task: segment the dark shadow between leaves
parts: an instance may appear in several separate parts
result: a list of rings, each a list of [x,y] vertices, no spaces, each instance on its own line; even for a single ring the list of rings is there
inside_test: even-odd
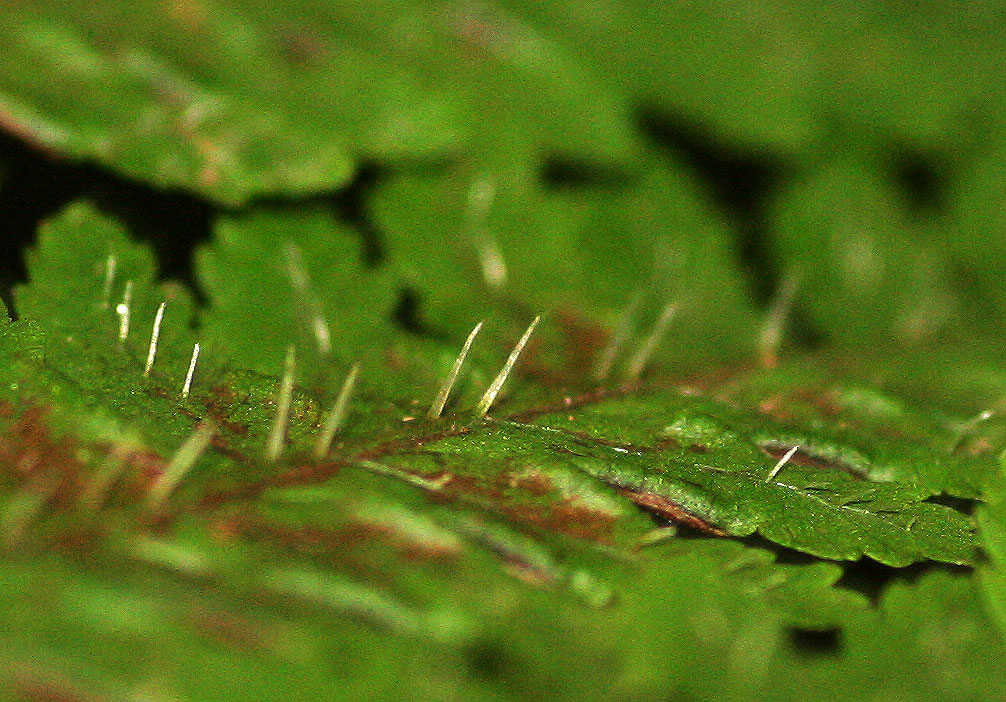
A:
[[[868,557],[864,557],[856,561],[833,561],[842,568],[843,573],[833,586],[861,594],[876,608],[889,586],[898,582],[913,584],[926,573],[941,572],[956,574],[965,577],[974,571],[972,567],[928,561],[920,562],[901,568],[884,565]],[[775,543],[755,533],[751,536],[735,539],[750,547],[771,552],[778,565],[807,565],[821,561],[821,559]],[[677,528],[676,537],[682,539],[707,539],[716,538],[703,531],[680,524],[674,524]],[[657,526],[664,527],[673,523],[644,509]]]
[[[924,502],[946,506],[959,512],[964,515],[969,516],[973,515],[979,503],[979,500],[956,497],[944,493],[932,496],[925,499]]]
[[[358,167],[352,179],[342,189],[317,192],[297,197],[271,196],[262,196],[254,198],[249,206],[267,208],[271,210],[296,212],[311,207],[329,211],[336,219],[349,226],[359,238],[359,260],[365,267],[372,268],[380,265],[386,254],[383,238],[367,206],[370,196],[390,170],[372,162],[363,162]]]
[[[481,639],[473,642],[464,648],[463,652],[469,671],[477,678],[489,681],[495,681],[502,680],[518,670],[519,666],[510,653],[500,642],[489,639]]]
[[[53,160],[43,152],[33,150],[9,135],[0,134],[0,151],[6,171],[0,186],[0,226],[3,232],[0,236],[0,296],[12,315],[16,316],[12,298],[12,286],[27,281],[23,251],[34,241],[38,223],[57,212],[76,196],[81,188],[81,174],[74,176],[73,168],[62,162]]]
[[[386,255],[383,241],[377,226],[370,214],[367,204],[368,198],[386,173],[379,165],[373,162],[365,162],[360,164],[353,179],[346,187],[328,196],[328,203],[337,216],[357,231],[361,238],[363,260],[365,265],[372,267],[380,264]]]
[[[896,568],[882,564],[867,557],[854,562],[840,563],[844,573],[834,586],[854,591],[866,597],[874,608],[878,605],[889,587],[896,583],[915,584],[925,573],[942,572],[954,574],[964,577],[973,572],[974,568],[930,561],[919,562],[902,568]]]
[[[813,658],[838,655],[842,652],[843,644],[841,628],[833,628],[818,630],[791,626],[787,631],[789,645],[797,656],[805,658]],[[774,543],[758,535],[754,535],[737,540],[752,548],[773,553],[775,563],[781,565],[808,565],[821,560],[812,556]],[[701,530],[678,524],[675,538],[688,539],[714,539]],[[651,514],[656,524],[666,527],[671,523],[666,520]]]
[[[544,159],[541,166],[540,176],[543,187],[547,190],[593,189],[600,190],[620,190],[629,186],[633,179],[630,175],[609,165],[596,163],[570,156],[552,155]]]
[[[642,132],[654,143],[692,171],[721,210],[735,225],[738,236],[738,254],[741,267],[749,274],[754,294],[761,304],[768,304],[781,277],[780,272],[776,270],[767,245],[767,233],[764,219],[766,202],[785,175],[781,160],[768,154],[747,153],[726,143],[708,130],[666,110],[644,107],[639,112],[638,120]]]
[[[757,534],[749,536],[738,539],[747,546],[771,552],[775,557],[775,563],[782,565],[808,565],[823,560],[797,550],[779,545]]]
[[[835,628],[824,630],[814,630],[794,627],[787,630],[789,645],[800,658],[814,658],[837,655],[841,653],[844,645],[841,629]]]
[[[431,338],[437,338],[445,341],[449,339],[446,334],[436,332],[427,323],[422,312],[422,299],[418,291],[411,287],[407,286],[399,290],[398,297],[393,313],[393,317],[397,325],[403,330],[413,335]]]
[[[197,298],[201,298],[192,270],[192,252],[198,244],[209,240],[215,208],[211,203],[196,196],[178,191],[166,191],[135,182],[92,164],[65,161],[7,134],[0,134],[0,149],[9,171],[0,188],[0,226],[5,234],[0,240],[0,294],[14,315],[11,292],[14,285],[26,282],[24,251],[34,240],[38,225],[76,199],[88,199],[104,212],[120,220],[135,239],[149,245],[155,253],[159,277],[180,280],[192,288]]]
[[[756,302],[767,308],[783,279],[790,271],[779,270],[773,259],[769,244],[771,234],[767,220],[767,206],[776,189],[789,175],[790,169],[781,157],[774,154],[753,152],[730,144],[707,129],[665,109],[644,105],[637,111],[639,128],[648,139],[692,171],[714,202],[733,225],[736,238],[735,254],[738,266],[747,276],[751,292]],[[816,348],[822,343],[822,336],[796,306],[792,311],[789,329],[793,339],[806,348]]]
[[[7,134],[0,133],[0,152],[5,171],[0,194],[0,221],[4,234],[0,239],[0,296],[14,315],[11,292],[14,285],[26,282],[24,250],[33,243],[38,225],[76,199],[89,199],[102,211],[120,221],[135,239],[151,247],[156,257],[159,278],[178,280],[188,285],[202,304],[205,300],[194,274],[193,253],[197,246],[211,240],[214,221],[221,214],[232,211],[193,194],[177,190],[164,190],[129,179],[95,164],[68,161]],[[350,226],[360,236],[361,260],[367,266],[378,266],[385,256],[382,237],[367,208],[367,200],[387,170],[371,162],[364,162],[348,185],[338,191],[326,191],[299,198],[269,197],[256,198],[248,205],[278,208],[298,208],[311,203],[330,209],[336,217]],[[438,163],[422,164],[403,163],[400,168],[438,167]]]
[[[914,215],[942,211],[946,202],[947,168],[948,164],[934,154],[907,147],[894,147],[892,151],[892,156],[888,164],[888,172],[903,197],[906,208]]]

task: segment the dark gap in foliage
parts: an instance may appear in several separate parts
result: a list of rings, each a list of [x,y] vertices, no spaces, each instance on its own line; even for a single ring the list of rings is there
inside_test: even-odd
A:
[[[386,172],[375,162],[365,162],[360,164],[354,177],[347,186],[328,196],[328,203],[338,217],[356,230],[361,237],[364,264],[370,267],[378,266],[384,259],[386,254],[378,228],[371,218],[367,202],[371,194]]]
[[[385,172],[375,164],[364,163],[360,165],[352,180],[340,190],[319,192],[297,197],[270,195],[255,198],[252,204],[256,207],[265,207],[275,211],[288,211],[292,213],[311,208],[327,210],[343,224],[349,227],[360,239],[360,261],[365,267],[372,268],[380,265],[385,256],[382,238],[371,218],[367,205],[368,198]]]
[[[134,238],[149,246],[154,254],[160,278],[178,280],[186,284],[200,304],[205,303],[205,296],[195,276],[193,256],[196,246],[210,241],[216,209],[210,202],[197,196],[179,191],[164,191],[102,173],[102,177],[94,178],[84,195],[93,201],[99,209],[119,220]]]
[[[925,574],[938,571],[967,575],[972,572],[972,568],[930,561],[916,563],[900,569],[882,564],[865,556],[858,561],[841,563],[843,574],[834,586],[860,593],[876,606],[889,586],[896,582],[912,584]]]
[[[82,179],[72,166],[53,159],[44,153],[33,149],[9,135],[0,133],[0,148],[6,169],[0,188],[0,296],[13,317],[18,317],[13,304],[12,290],[15,285],[26,282],[27,278],[23,251],[34,241],[38,224],[61,209],[80,193]]]
[[[674,524],[669,520],[656,514],[651,511],[639,508],[643,514],[650,518],[654,525],[659,528],[664,528],[672,526],[679,526]],[[707,537],[708,535],[702,533],[697,530],[681,527],[677,534],[683,538],[688,538]],[[688,531],[695,532],[690,534],[685,533]]]
[[[651,520],[656,527],[661,529],[674,528],[674,537],[687,540],[696,539],[708,539],[721,538],[723,537],[714,536],[705,531],[690,525],[683,523],[675,522],[647,508],[637,505],[638,509]]]
[[[464,648],[463,653],[468,668],[474,677],[489,681],[502,680],[519,669],[509,651],[498,641],[482,639],[474,642]]]
[[[788,630],[789,643],[798,655],[804,657],[834,656],[841,653],[843,648],[842,633],[840,629],[836,628],[824,630],[813,630],[793,627]]]
[[[665,111],[644,108],[639,115],[640,125],[645,135],[688,167],[706,189],[716,205],[727,215],[738,233],[738,254],[741,266],[749,276],[753,293],[760,303],[768,304],[781,278],[780,271],[776,270],[764,240],[767,234],[764,219],[764,206],[767,198],[782,176],[782,168],[777,161],[769,157],[747,153],[723,143],[705,129]]]
[[[373,162],[363,162],[359,166],[352,180],[343,188],[334,192],[325,192],[299,199],[277,198],[262,201],[277,207],[301,208],[306,204],[314,204],[327,208],[342,222],[355,231],[360,238],[362,264],[369,268],[380,266],[387,256],[383,237],[370,211],[369,202],[374,191],[392,169]],[[414,288],[406,286],[400,290],[392,315],[394,322],[405,331],[420,336],[438,338],[442,335],[428,325],[422,312],[422,295]],[[436,168],[442,165],[437,162],[407,162],[396,164],[396,169]]]
[[[904,198],[905,204],[910,211],[916,214],[921,212],[942,210],[946,200],[946,165],[935,156],[916,149],[904,147],[895,147],[889,163],[889,172]]]
[[[174,191],[164,191],[131,181],[92,164],[58,160],[9,135],[0,134],[0,148],[10,164],[10,172],[0,189],[0,224],[5,230],[0,247],[0,293],[10,307],[12,286],[26,281],[24,250],[34,239],[35,230],[42,221],[56,214],[74,199],[88,199],[104,212],[120,220],[134,238],[150,246],[156,256],[159,277],[176,279],[186,283],[201,297],[193,274],[192,253],[196,245],[210,237],[214,208],[209,202],[193,195]]]
[[[690,513],[673,501],[647,491],[635,491],[623,488],[619,491],[634,502],[639,509],[650,516],[659,527],[673,525],[682,530],[681,534],[685,539],[694,537],[689,532],[697,532],[704,536],[725,536],[725,534],[714,525]],[[554,450],[563,451],[557,446],[552,446]]]
[[[698,176],[720,207],[731,217],[745,223],[755,223],[763,213],[766,199],[785,174],[781,160],[769,154],[759,154],[725,144],[706,128],[666,111],[643,108],[640,113],[639,121],[645,135],[681,160]],[[763,250],[758,250],[757,272],[774,273],[771,263]],[[764,301],[769,300],[773,287],[767,286],[760,289]],[[770,276],[768,281],[755,281],[757,285],[765,286],[772,281]]]
[[[859,560],[837,562],[844,572],[833,586],[855,592],[865,596],[873,606],[877,606],[889,586],[896,582],[912,584],[925,574],[938,571],[967,576],[974,570],[970,567],[929,561],[916,563],[900,568],[884,565],[868,557],[864,557]],[[821,562],[820,558],[772,542],[757,534],[737,539],[747,547],[773,553],[775,564],[803,566]],[[675,538],[688,539],[709,539],[716,538],[700,530],[678,524]],[[669,526],[671,522],[654,515],[654,522],[663,527]]]
[[[376,168],[364,165],[344,190],[318,192],[296,197],[273,195],[255,197],[250,207],[295,216],[306,209],[325,210],[342,224],[348,227],[359,241],[359,263],[367,268],[377,267],[385,257],[382,239],[367,210],[366,203],[372,189],[378,180],[380,171]]]
[[[433,336],[432,332],[424,320],[421,311],[421,297],[415,289],[407,286],[401,289],[393,313],[394,320],[402,329],[410,333],[421,336]]]
[[[553,155],[545,159],[541,165],[540,176],[543,186],[549,190],[592,188],[599,189],[616,189],[626,186],[631,179],[629,175],[613,167],[569,156]]]
[[[932,496],[925,499],[924,502],[942,505],[953,509],[967,516],[972,516],[978,504],[978,500],[956,497],[943,493],[941,494]]]
[[[736,236],[735,256],[739,267],[747,275],[752,295],[756,302],[767,309],[786,272],[777,269],[770,253],[767,205],[775,190],[787,175],[787,168],[782,159],[771,154],[754,152],[729,145],[703,127],[662,109],[642,107],[638,119],[642,132],[660,147],[685,164],[699,180],[733,226]],[[788,328],[791,338],[804,347],[812,348],[820,345],[823,336],[797,307],[793,309]]]

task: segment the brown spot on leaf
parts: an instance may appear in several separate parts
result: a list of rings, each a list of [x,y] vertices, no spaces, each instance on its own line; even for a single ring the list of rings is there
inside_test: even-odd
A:
[[[198,632],[228,647],[248,651],[265,649],[265,635],[255,624],[237,614],[214,609],[213,610],[194,604],[188,611],[186,618],[190,625]]]
[[[758,405],[758,411],[763,414],[779,421],[790,421],[794,419],[794,415],[785,407],[785,398],[781,395],[772,395],[762,400]]]
[[[449,501],[460,498],[467,499],[498,513],[520,524],[549,532],[610,545],[616,518],[614,514],[587,506],[574,496],[552,502],[542,501],[542,497],[553,491],[551,481],[543,475],[537,479],[514,481],[505,472],[492,481],[482,480],[473,476],[451,475],[442,490],[430,494],[432,500]],[[513,495],[514,488],[520,489],[525,495]],[[434,476],[424,475],[423,479],[436,480]]]
[[[539,472],[531,472],[518,475],[504,473],[500,475],[509,487],[525,491],[535,496],[540,497],[548,494],[554,490],[554,485],[549,477]]]
[[[548,414],[567,413],[572,408],[578,408],[599,402],[609,397],[618,397],[622,391],[611,391],[605,388],[598,388],[588,392],[574,397],[564,396],[561,402],[539,406],[525,410],[507,417],[511,421],[526,423],[537,417]]]
[[[36,531],[37,541],[49,548],[77,553],[96,547],[104,533],[103,520],[95,515],[106,503],[133,503],[145,496],[151,484],[164,470],[164,463],[160,456],[146,449],[124,445],[97,444],[81,445],[75,436],[68,434],[57,436],[53,434],[47,408],[29,405],[0,434],[0,473],[26,498],[25,506],[7,535],[16,541],[26,534],[29,527]],[[54,513],[80,510],[95,518],[45,519]],[[113,470],[114,476],[108,477],[108,470]]]
[[[0,436],[0,472],[8,474],[19,488],[44,496],[44,503],[62,506],[69,505],[75,500],[84,484],[83,471],[84,465],[77,456],[77,444],[70,436],[54,437],[51,433],[46,410],[38,406],[30,406]]]
[[[834,390],[824,390],[796,389],[785,393],[778,393],[765,397],[759,403],[757,408],[759,412],[780,421],[791,421],[796,419],[798,412],[811,408],[820,416],[825,418],[834,419],[842,414],[844,408],[838,403]]]
[[[240,521],[239,528],[244,538],[267,543],[274,548],[279,547],[330,565],[353,576],[365,579],[372,583],[388,584],[389,575],[384,567],[375,561],[375,540],[381,536],[378,531],[361,529],[332,530],[309,526],[291,526],[276,524],[254,515],[247,515]]]
[[[839,460],[812,454],[800,447],[788,460],[788,464],[819,469],[836,470],[842,471],[859,479],[865,480],[869,477],[860,468]],[[792,445],[777,443],[764,443],[759,447],[768,457],[776,461],[780,460],[792,449]]]
[[[204,401],[207,415],[215,421],[221,429],[234,435],[243,436],[247,434],[249,430],[246,425],[230,420],[228,415],[237,400],[236,393],[225,386],[218,385],[213,388],[208,396]]]
[[[550,573],[517,558],[503,558],[503,568],[508,574],[529,585],[537,587],[545,587],[552,583],[554,576]]]
[[[585,505],[574,497],[553,506],[543,523],[546,528],[577,538],[611,545],[611,536],[616,520],[616,515],[605,511],[594,509]]]
[[[465,49],[474,57],[486,53],[491,53],[494,45],[499,41],[498,30],[489,21],[470,13],[465,13],[454,18],[453,27],[454,33],[461,45]]]
[[[166,0],[164,4],[167,16],[186,30],[193,32],[201,31],[205,26],[208,20],[208,16],[205,6],[196,0]]]
[[[249,513],[230,521],[229,528],[247,536],[263,539],[272,543],[279,543],[298,552],[325,559],[368,576],[376,574],[372,557],[375,544],[382,544],[392,549],[406,560],[421,562],[452,562],[459,554],[458,548],[447,542],[421,539],[414,535],[403,532],[389,524],[370,522],[360,518],[354,518],[337,527],[327,528],[306,525],[292,526],[277,524],[257,515]]]
[[[26,702],[102,702],[108,698],[95,696],[84,692],[65,680],[54,679],[51,673],[42,673],[26,665],[14,664],[10,682],[10,687],[16,699]]]
[[[610,334],[605,328],[593,320],[580,314],[572,308],[563,308],[556,314],[556,321],[565,339],[568,357],[568,368],[573,374],[582,377],[594,367],[598,355],[608,341]]]
[[[539,337],[532,337],[527,343],[522,353],[520,363],[514,367],[514,373],[524,377],[529,378],[546,387],[560,387],[570,380],[571,376],[564,369],[549,362],[544,352],[545,344]]]
[[[821,415],[827,417],[835,417],[839,415],[843,412],[843,408],[838,402],[835,392],[830,390],[828,391],[819,392],[804,390],[799,390],[794,393],[794,397],[807,403],[816,408]]]
[[[323,37],[307,26],[298,26],[285,29],[277,34],[277,43],[281,54],[294,64],[299,66],[310,67],[319,65],[327,58],[330,52],[330,47]]]
[[[388,368],[395,371],[404,371],[408,366],[408,362],[406,358],[398,349],[389,346],[384,349],[384,361]]]
[[[995,450],[995,445],[986,437],[977,436],[967,438],[959,442],[954,448],[954,454],[976,457],[988,454]]]
[[[151,450],[137,448],[125,452],[122,457],[127,463],[135,469],[135,473],[140,477],[145,484],[158,478],[163,474],[166,464],[163,458]]]
[[[223,545],[235,543],[240,539],[242,528],[242,523],[240,515],[234,514],[228,514],[215,519],[209,524],[209,535],[215,543]]]
[[[237,393],[233,389],[226,385],[218,383],[211,387],[210,394],[215,399],[215,403],[223,407],[227,407],[233,405],[238,399]]]
[[[218,453],[226,457],[239,464],[245,464],[249,462],[247,456],[239,450],[233,448],[224,436],[218,433],[212,436],[210,442],[210,446]]]
[[[684,525],[715,536],[728,536],[727,532],[690,513],[674,502],[656,493],[649,491],[638,491],[622,488],[618,491],[641,507],[663,518],[675,523]]]

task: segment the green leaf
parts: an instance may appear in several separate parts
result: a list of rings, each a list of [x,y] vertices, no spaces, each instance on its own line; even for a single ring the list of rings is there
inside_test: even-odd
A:
[[[763,681],[742,666],[709,677],[697,674],[740,645],[757,645],[759,659],[771,657],[788,616],[776,613],[775,603],[792,610],[794,598],[803,602],[812,621],[828,626],[862,608],[861,601],[828,592],[835,567],[776,566],[764,552],[751,554],[738,544],[684,544],[654,548],[646,566],[625,571],[625,582],[634,584],[615,609],[584,609],[555,594],[487,570],[477,557],[465,556],[439,564],[395,559],[382,566],[388,541],[373,531],[366,550],[352,552],[367,559],[369,577],[392,578],[378,589],[324,572],[289,539],[277,549],[261,538],[243,538],[239,546],[219,526],[208,532],[189,522],[176,537],[133,537],[110,552],[82,559],[71,554],[39,554],[29,559],[5,556],[0,567],[6,590],[20,601],[46,605],[4,610],[3,621],[12,633],[2,655],[4,666],[16,672],[15,683],[123,698],[136,689],[150,688],[185,698],[208,699],[221,694],[233,699],[252,699],[290,687],[292,699],[312,699],[332,692],[353,698],[383,690],[388,699],[430,698],[447,693],[463,699],[552,691],[561,699],[576,699],[598,688],[624,699],[647,697],[669,687],[728,698],[758,689]],[[314,550],[325,548],[306,532],[291,532]],[[505,668],[489,676],[482,666],[495,659]],[[414,676],[417,682],[402,690],[400,680]],[[691,661],[686,665],[667,666],[671,658]],[[583,588],[589,577],[581,571],[575,576]],[[194,657],[208,665],[192,669]]]
[[[982,28],[1003,20],[1003,5],[994,1],[973,3],[966,13],[959,13],[938,2],[925,2],[911,8],[892,2],[872,4],[837,2],[811,16],[822,42],[816,56],[827,91],[825,100],[835,109],[832,116],[867,138],[872,137],[882,143],[890,138],[909,147],[944,146],[961,142],[972,144],[983,122],[995,123],[1002,103],[1001,68],[1004,47]],[[953,35],[956,41],[943,41]]]
[[[895,581],[885,591],[876,610],[847,620],[838,639],[838,651],[833,655],[811,653],[784,658],[770,676],[773,683],[772,696],[781,699],[832,699],[836,700],[948,698],[982,700],[995,698],[1004,681],[1003,671],[999,663],[1004,652],[1002,638],[987,614],[974,578],[959,572],[926,573],[914,581]]]
[[[798,304],[835,344],[854,345],[881,341],[913,344],[936,337],[955,318],[956,304],[948,279],[949,275],[936,250],[926,244],[921,226],[910,221],[896,190],[876,176],[876,169],[857,162],[829,162],[809,173],[782,192],[772,207],[773,247],[780,267],[793,273],[799,280]]]
[[[210,0],[62,3],[47,8],[16,0],[0,8],[0,121],[11,152],[0,156],[0,220],[8,240],[0,275],[14,284],[12,316],[0,308],[0,599],[0,697],[16,699],[201,700],[239,699],[658,700],[998,699],[1003,683],[1004,582],[1002,325],[987,311],[1001,306],[1001,45],[986,28],[1003,25],[998,2],[953,9],[860,4],[527,2],[454,3]],[[174,191],[200,214],[152,223],[146,201]],[[128,228],[103,212],[129,212]]]
[[[736,431],[741,427],[716,421],[703,401],[667,392],[589,406],[536,417],[532,424],[514,423],[473,429],[460,436],[422,444],[421,454],[396,453],[383,460],[402,470],[446,479],[448,495],[455,477],[489,482],[506,466],[533,466],[551,480],[557,463],[569,474],[579,470],[599,479],[658,515],[705,529],[740,536],[758,533],[782,545],[828,559],[856,559],[865,554],[883,563],[899,566],[927,558],[963,564],[975,557],[970,520],[949,508],[924,502],[930,492],[912,483],[875,483],[847,473],[841,466],[791,466],[781,475],[768,480],[774,461],[764,454],[754,439]],[[652,427],[647,441],[628,441],[627,433],[640,438]]]
[[[0,114],[10,130],[75,159],[95,159],[127,175],[163,187],[188,189],[232,205],[263,195],[297,196],[345,185],[361,158],[427,157],[462,147],[480,155],[509,149],[577,152],[605,160],[623,157],[636,149],[627,107],[595,90],[591,74],[534,30],[511,25],[503,12],[464,10],[429,12],[424,3],[328,3],[304,0],[287,7],[279,24],[271,8],[254,2],[215,2],[175,6],[146,0],[127,9],[114,2],[70,2],[39,11],[18,6],[5,7],[0,55],[12,69],[0,81]],[[589,107],[595,118],[583,121],[579,114]],[[522,128],[533,121],[539,129]]]
[[[4,621],[16,635],[3,655],[17,685],[118,696],[149,687],[187,698],[208,699],[248,678],[242,693],[252,700],[291,679],[304,699],[383,688],[389,676],[411,675],[462,698],[549,691],[575,699],[600,688],[630,700],[672,689],[707,698],[746,699],[761,689],[791,627],[825,631],[859,625],[864,600],[835,586],[842,572],[835,564],[780,565],[752,543],[679,539],[638,509],[740,537],[757,532],[783,546],[828,559],[870,558],[897,566],[928,558],[962,564],[974,558],[970,521],[951,508],[925,500],[940,491],[972,497],[991,467],[981,456],[956,456],[960,432],[949,419],[811,363],[704,379],[699,387],[624,386],[571,396],[534,378],[516,376],[487,421],[450,408],[442,420],[426,420],[401,393],[402,380],[364,385],[328,459],[309,458],[333,386],[315,382],[318,369],[340,365],[318,353],[296,387],[287,446],[276,463],[264,449],[276,420],[280,382],[241,368],[290,335],[305,355],[318,344],[309,313],[319,310],[340,330],[361,322],[337,281],[372,287],[371,299],[390,289],[388,269],[359,269],[357,241],[318,212],[291,223],[267,212],[223,222],[199,262],[212,304],[197,337],[183,313],[164,337],[151,374],[143,376],[148,326],[167,288],[155,282],[150,255],[111,221],[78,204],[45,226],[29,262],[30,283],[16,291],[21,311],[44,319],[40,333],[27,322],[4,326],[4,338],[22,339],[26,362],[13,365],[18,409],[4,416],[0,456],[4,486],[0,515],[8,543],[35,557],[5,555],[7,590],[22,603],[31,591],[44,595],[46,611]],[[160,507],[152,510],[146,497],[200,420],[213,420],[216,435]],[[221,342],[255,316],[258,300],[293,306],[230,348]],[[191,342],[202,336],[209,351],[189,398],[178,394]],[[406,349],[410,339],[384,318],[361,333],[361,354],[373,338]],[[118,305],[125,280],[133,280],[134,329],[120,346]],[[767,481],[779,451],[798,443],[804,451]],[[220,662],[212,675],[183,672],[193,657]],[[707,674],[739,647],[752,653],[717,675]],[[484,368],[508,350],[492,341],[476,362]],[[118,261],[107,308],[104,293],[109,253]],[[505,671],[487,680],[475,662],[489,658]],[[299,255],[310,287],[291,278],[289,263]],[[289,246],[309,238],[315,245],[289,257]],[[85,544],[86,561],[60,544]],[[192,309],[183,295],[170,310]],[[669,630],[666,621],[699,622]]]
[[[370,208],[386,237],[390,265],[420,297],[425,324],[458,337],[468,332],[476,318],[491,311],[512,317],[519,310],[519,328],[535,313],[543,313],[586,341],[602,335],[593,329],[599,322],[610,329],[624,325],[633,332],[628,341],[639,345],[666,303],[678,303],[672,334],[668,334],[654,357],[683,367],[746,352],[755,343],[754,314],[735,263],[725,222],[708,214],[707,201],[688,174],[650,163],[612,193],[590,189],[572,191],[544,190],[524,166],[472,173],[466,168],[447,168],[432,174],[404,174],[388,179],[374,194]],[[603,353],[601,338],[567,363],[580,371],[593,372]]]
[[[1006,630],[1006,486],[1002,469],[990,477],[984,496],[984,504],[980,507],[977,516],[983,550],[988,557],[987,562],[983,563],[980,572],[980,580],[988,606],[1001,632]]]
[[[646,532],[631,502],[678,521],[740,537],[757,532],[781,545],[830,559],[857,559],[865,554],[885,564],[904,565],[927,558],[957,563],[971,562],[974,548],[969,520],[954,510],[925,500],[942,492],[972,498],[990,465],[978,458],[967,460],[951,455],[958,443],[951,427],[880,392],[837,380],[816,390],[800,366],[745,376],[702,392],[629,388],[608,398],[605,392],[548,405],[549,388],[520,381],[495,422],[459,416],[448,424],[415,420],[416,410],[396,396],[396,385],[372,386],[358,401],[357,425],[345,428],[334,463],[306,460],[333,386],[320,372],[333,363],[318,346],[316,316],[347,335],[362,322],[374,331],[358,333],[365,344],[395,335],[386,320],[360,320],[365,307],[353,307],[353,298],[339,298],[342,280],[328,276],[334,261],[353,271],[353,241],[318,213],[293,228],[283,219],[263,215],[224,225],[201,260],[211,295],[219,297],[204,326],[210,353],[230,351],[233,364],[249,366],[279,355],[283,333],[304,338],[303,349],[315,347],[316,359],[294,399],[294,422],[289,432],[291,471],[272,478],[265,442],[277,420],[279,390],[269,379],[208,363],[193,398],[183,399],[164,381],[181,379],[191,333],[180,324],[173,338],[166,335],[157,374],[141,374],[143,346],[116,344],[113,312],[104,308],[101,267],[111,249],[135,279],[133,309],[149,313],[158,297],[143,249],[125,241],[122,231],[79,204],[48,225],[31,260],[32,285],[17,291],[25,310],[49,318],[45,363],[67,377],[59,404],[70,408],[101,407],[107,415],[139,426],[159,450],[180,444],[196,419],[211,418],[221,427],[201,479],[181,488],[180,499],[214,502],[284,484],[318,481],[347,465],[387,475],[480,512],[546,539],[558,536],[629,548]],[[803,447],[795,462],[770,477],[777,456],[791,446]],[[370,282],[380,292],[382,279],[364,270],[352,284],[354,291]],[[56,279],[60,267],[74,266],[82,287]],[[303,253],[281,231],[316,245]],[[72,258],[59,243],[81,238]],[[279,315],[265,320],[257,313],[263,302]],[[233,463],[247,466],[234,475]],[[820,383],[820,367],[810,373]]]
[[[167,303],[160,330],[159,367],[174,364],[188,357],[184,341],[191,337],[188,328],[193,316],[193,306],[188,289],[174,283],[157,283],[153,256],[149,250],[132,242],[120,225],[100,215],[88,204],[76,203],[41,227],[37,245],[27,256],[33,285],[19,287],[14,296],[20,314],[37,322],[47,336],[47,360],[65,370],[76,368],[75,376],[82,379],[98,360],[108,362],[128,355],[145,359],[156,311],[162,302]],[[116,308],[128,302],[128,326],[123,327],[123,314]]]
[[[22,376],[26,372],[23,365],[32,363],[41,357],[43,342],[43,335],[35,323],[28,321],[12,322],[9,318],[7,308],[0,301],[0,357],[3,363],[2,369],[5,377],[12,380]]]
[[[549,29],[571,46],[577,46],[606,82],[650,107],[683,117],[686,122],[711,124],[715,131],[746,147],[796,151],[819,138],[819,129],[805,93],[813,82],[814,51],[820,38],[810,17],[802,8],[766,5],[739,10],[724,3],[655,6],[644,2],[575,2],[565,6],[525,2],[507,2]]]
[[[217,226],[213,243],[198,254],[197,271],[210,299],[210,310],[203,316],[203,328],[209,352],[230,359],[241,367],[278,375],[287,346],[295,342],[303,360],[314,358],[329,364],[334,353],[352,361],[362,350],[379,345],[391,319],[396,289],[386,272],[365,269],[359,237],[323,210],[305,210],[300,213],[262,211],[221,221]]]
[[[942,223],[941,242],[956,265],[967,272],[973,281],[974,314],[980,321],[999,329],[998,320],[1006,306],[1002,291],[1006,278],[1003,266],[989,263],[1001,261],[1004,252],[1001,234],[1004,225],[1003,206],[1006,201],[1006,190],[1001,177],[1003,159],[1006,158],[1006,132],[1000,127],[1000,133],[989,135],[989,143],[977,153],[952,188],[950,200],[952,205],[949,215]],[[960,236],[960,231],[966,231],[968,236]]]

